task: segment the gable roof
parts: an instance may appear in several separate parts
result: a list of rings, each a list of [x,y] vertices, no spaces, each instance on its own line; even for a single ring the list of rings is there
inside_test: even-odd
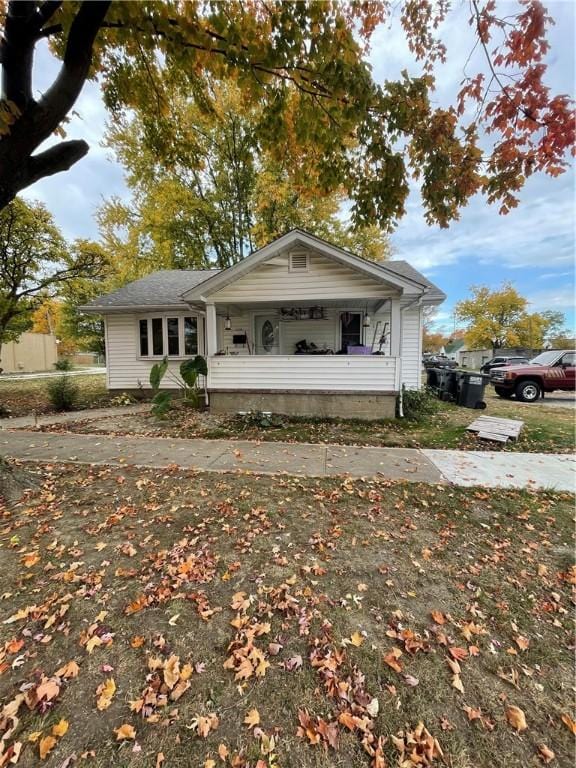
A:
[[[149,308],[167,308],[180,306],[184,309],[189,307],[182,298],[183,293],[206,281],[221,270],[160,270],[130,283],[115,291],[101,296],[85,305],[82,309],[117,309],[142,307]]]
[[[456,352],[461,350],[465,345],[464,339],[455,339],[449,341],[445,346],[445,353],[447,354]]]
[[[446,298],[444,293],[406,262],[402,260],[377,263],[366,260],[307,232],[300,229],[294,229],[249,255],[242,261],[226,269],[216,273],[202,284],[183,292],[182,296],[187,301],[201,301],[252,270],[278,253],[293,246],[306,246],[330,258],[341,262],[353,269],[368,275],[375,279],[392,285],[407,293],[417,296],[424,295],[428,301],[438,303]]]
[[[425,302],[439,303],[447,297],[440,289],[404,260],[394,260],[377,263],[363,259],[302,230],[296,229],[251,254],[242,261],[226,269],[192,270],[160,270],[128,284],[117,290],[99,297],[79,308],[90,313],[141,309],[188,309],[190,304],[201,300],[250,271],[279,252],[295,244],[307,246],[377,280],[396,286],[408,295],[423,297]]]

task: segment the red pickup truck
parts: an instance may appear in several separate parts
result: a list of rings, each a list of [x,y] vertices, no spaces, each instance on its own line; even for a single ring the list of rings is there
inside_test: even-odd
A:
[[[526,364],[514,365],[493,369],[490,373],[490,381],[498,395],[504,398],[511,398],[514,394],[517,399],[523,402],[534,402],[546,392],[558,390],[574,391],[576,387],[576,352],[564,350],[550,350],[542,353]]]

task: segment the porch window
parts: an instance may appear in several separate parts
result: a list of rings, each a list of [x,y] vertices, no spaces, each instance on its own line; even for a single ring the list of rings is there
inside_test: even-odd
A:
[[[198,355],[198,318],[194,316],[184,317],[155,317],[138,319],[138,340],[140,357],[184,357]]]
[[[341,348],[346,351],[349,346],[360,346],[362,343],[362,313],[343,312],[340,317],[341,331]]]

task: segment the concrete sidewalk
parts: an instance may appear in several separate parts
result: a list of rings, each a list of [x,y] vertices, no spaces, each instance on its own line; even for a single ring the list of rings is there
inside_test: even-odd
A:
[[[575,458],[567,455],[448,451],[288,443],[217,440],[197,440],[96,435],[45,433],[5,430],[0,433],[0,454],[20,459],[54,462],[73,462],[91,464],[131,465],[162,468],[172,465],[206,471],[247,471],[258,473],[319,477],[343,475],[432,483],[449,483],[462,486],[471,486],[575,490]]]
[[[89,420],[110,417],[114,417],[149,411],[150,409],[150,402],[124,406],[112,406],[104,408],[89,408],[79,411],[72,411],[60,413],[43,414],[35,415],[36,414],[10,418],[0,419],[0,430],[20,429],[30,427],[52,424],[69,423],[77,421]]]
[[[106,375],[106,367],[90,367],[83,369],[72,369],[68,371],[57,370],[41,372],[15,373],[0,374],[0,383],[7,382],[32,380],[52,378],[65,374],[69,376],[100,375]]]

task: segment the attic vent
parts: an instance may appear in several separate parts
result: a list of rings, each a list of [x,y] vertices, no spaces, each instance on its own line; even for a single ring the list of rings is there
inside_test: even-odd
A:
[[[304,252],[294,252],[290,253],[289,260],[289,272],[307,272],[309,268],[309,257],[308,253]]]

